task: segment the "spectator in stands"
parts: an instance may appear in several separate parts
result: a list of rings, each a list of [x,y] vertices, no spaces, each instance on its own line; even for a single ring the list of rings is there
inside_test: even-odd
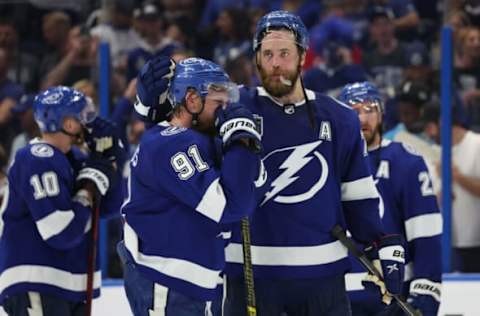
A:
[[[19,100],[23,93],[23,87],[10,80],[7,76],[7,74],[9,67],[9,61],[7,51],[3,48],[0,47],[0,142],[8,152],[12,140],[15,134],[15,127],[12,123],[12,114],[11,110]]]
[[[452,112],[452,193],[454,197],[452,207],[452,236],[453,258],[453,270],[455,271],[471,273],[476,272],[480,272],[480,214],[479,210],[480,200],[480,159],[480,135],[469,130],[466,125],[466,118],[453,107]],[[424,119],[428,119],[428,123],[426,129],[435,140],[440,143],[440,110],[438,104],[434,106],[427,108],[425,112],[430,114]],[[440,176],[441,169],[441,165],[437,164],[437,175]]]
[[[7,75],[9,79],[23,86],[27,91],[34,92],[38,89],[39,71],[39,63],[38,59],[35,55],[20,50],[17,31],[11,21],[0,19],[0,47],[6,50],[9,61],[9,67]]]
[[[214,61],[218,64],[225,68],[227,61],[236,58],[243,54],[250,54],[251,50],[251,35],[249,31],[250,19],[247,11],[240,9],[230,8],[221,12],[216,21],[216,29],[215,33],[218,40],[214,48]]]
[[[403,141],[400,139],[405,134],[413,134],[420,135],[423,131],[423,127],[421,119],[423,108],[426,103],[430,101],[431,92],[426,85],[420,82],[406,80],[400,87],[396,95],[394,104],[398,113],[399,123],[391,130],[385,133],[384,138],[399,141]]]
[[[82,79],[88,79],[93,77],[93,72],[95,68],[97,59],[95,42],[91,38],[89,30],[83,25],[78,25],[69,29],[67,41],[61,45],[60,49],[49,55],[47,55],[42,66],[42,73],[45,74],[41,84],[41,89],[45,89],[52,86],[59,85],[65,85],[70,86],[75,82]]]
[[[141,38],[133,28],[132,25],[132,16],[135,6],[135,0],[115,0],[108,9],[110,20],[106,23],[100,24],[92,28],[90,32],[93,37],[97,40],[109,43],[113,69],[124,74],[127,68],[127,57],[129,52],[140,45]]]
[[[241,84],[247,86],[253,86],[257,84],[258,80],[255,75],[254,66],[251,61],[251,58],[247,57],[247,56],[243,54],[233,59],[229,59],[225,66],[225,70],[230,77],[231,80],[237,84]]]
[[[477,105],[480,98],[480,31],[477,27],[469,26],[460,29],[455,37],[455,59],[454,70],[456,83],[465,105],[469,106],[474,104]]]
[[[127,64],[127,81],[129,82],[136,77],[138,73],[145,63],[155,55],[163,55],[170,56],[177,47],[179,46],[164,34],[165,28],[165,23],[157,6],[154,3],[146,1],[141,5],[143,6],[134,12],[134,16],[136,20],[136,27],[142,39],[139,46],[128,53]]]
[[[418,13],[412,0],[371,0],[370,5],[388,6],[392,9],[393,15],[393,25],[396,32],[399,37],[405,40],[412,39],[412,33],[414,34],[418,25],[420,21]]]
[[[283,10],[291,12],[299,16],[302,20],[307,28],[310,28],[317,23],[321,12],[322,8],[320,1],[314,0],[280,0],[278,1],[270,1],[269,4],[268,11]],[[339,0],[332,0],[335,1]]]
[[[392,97],[397,86],[402,82],[403,70],[406,64],[406,53],[404,44],[399,41],[395,35],[395,28],[393,11],[388,7],[376,6],[370,9],[369,17],[370,21],[370,39],[373,47],[364,52],[363,63],[373,77],[376,84],[387,96]]]
[[[334,96],[338,95],[339,90],[349,83],[367,81],[367,74],[362,65],[354,64],[352,55],[353,33],[353,24],[347,20],[336,16],[329,16],[321,23],[312,29],[311,36],[311,41],[315,54],[320,57],[314,62],[314,66],[307,70],[304,75],[305,86],[309,89],[319,92],[327,93]]]
[[[27,145],[29,141],[35,138],[41,136],[33,114],[33,104],[34,94],[24,94],[12,109],[12,113],[20,120],[21,133],[15,136],[13,140],[12,145],[10,150],[9,161],[9,165],[13,160],[17,151]]]

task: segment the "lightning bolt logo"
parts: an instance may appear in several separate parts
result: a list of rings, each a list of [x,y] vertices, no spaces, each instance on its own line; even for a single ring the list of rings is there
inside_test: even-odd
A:
[[[311,161],[315,157],[311,156],[307,156],[323,141],[319,140],[311,143],[305,144],[299,146],[286,148],[274,151],[265,156],[264,160],[268,159],[269,156],[277,152],[293,149],[292,153],[287,158],[278,169],[284,170],[271,184],[272,189],[264,195],[265,197],[261,204],[262,205],[277,195],[277,194],[297,180],[300,177],[294,175]],[[321,155],[316,152],[317,156]]]

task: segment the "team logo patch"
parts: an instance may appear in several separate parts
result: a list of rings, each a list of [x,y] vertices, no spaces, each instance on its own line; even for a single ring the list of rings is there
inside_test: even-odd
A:
[[[185,131],[186,129],[185,127],[171,126],[161,131],[160,134],[164,136],[170,136],[178,134]]]
[[[32,155],[39,157],[46,158],[51,157],[54,155],[54,151],[53,150],[49,145],[43,144],[36,144],[32,146],[30,150]]]
[[[326,159],[319,150],[319,146],[323,141],[319,140],[314,142],[304,144],[297,146],[283,148],[272,151],[265,156],[263,160],[269,171],[269,176],[272,180],[270,189],[265,194],[261,206],[271,200],[276,203],[285,204],[291,204],[300,203],[308,200],[315,196],[324,186],[327,180],[329,173],[329,167]],[[299,178],[303,179],[301,183],[306,185],[295,185]],[[316,172],[312,172],[312,168],[315,168]]]

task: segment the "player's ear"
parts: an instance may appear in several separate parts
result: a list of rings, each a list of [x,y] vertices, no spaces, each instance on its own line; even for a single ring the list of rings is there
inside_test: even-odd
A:
[[[199,104],[199,100],[200,100],[199,96],[194,92],[196,91],[189,90],[186,92],[185,99],[185,105],[189,111],[193,113],[197,113],[200,110],[201,104]]]

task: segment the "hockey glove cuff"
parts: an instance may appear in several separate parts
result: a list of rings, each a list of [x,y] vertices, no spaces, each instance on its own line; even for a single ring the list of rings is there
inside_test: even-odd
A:
[[[101,159],[88,159],[83,168],[80,170],[76,180],[77,182],[86,181],[91,181],[95,186],[98,191],[102,196],[106,195],[109,188],[114,182],[115,174],[114,168],[111,162],[107,160]]]
[[[381,280],[376,276],[369,274],[366,279],[362,282],[365,287],[371,289],[376,287],[379,288],[382,296],[382,301],[388,305],[392,297],[388,298],[389,294],[401,294],[404,276],[404,265],[405,261],[404,256],[404,249],[402,245],[402,239],[400,235],[391,235],[382,238],[378,243],[366,249],[365,254],[370,258],[381,274],[384,280]]]
[[[417,309],[421,311],[423,316],[432,316],[437,315],[440,302],[441,294],[441,283],[435,282],[428,279],[415,279],[410,283],[410,287],[409,296],[407,300],[410,303]]]
[[[216,119],[215,121],[215,125],[222,140],[224,148],[227,148],[234,143],[243,139],[248,141],[248,147],[256,152],[260,152],[262,148],[261,141],[261,137],[256,128],[252,113],[245,106],[238,104],[229,104],[226,108],[218,107],[215,112]]]

